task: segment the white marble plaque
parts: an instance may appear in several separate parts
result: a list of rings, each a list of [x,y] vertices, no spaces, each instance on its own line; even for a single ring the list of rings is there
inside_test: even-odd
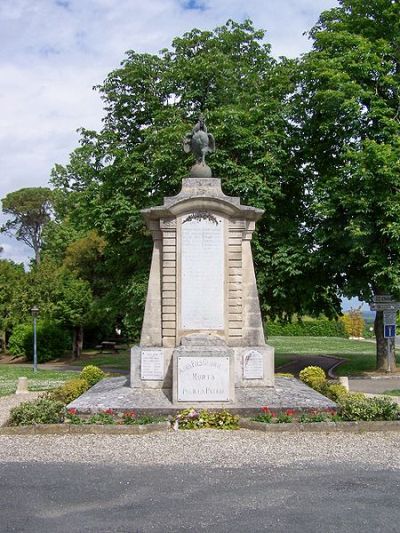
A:
[[[178,401],[197,401],[202,402],[225,401],[229,401],[229,382],[230,380],[229,357],[189,357],[183,356],[178,358]]]
[[[189,214],[182,218],[181,233],[181,327],[185,330],[220,330],[224,328],[224,218],[212,215],[212,219],[188,220]]]
[[[141,380],[164,380],[164,355],[162,350],[141,350]]]
[[[244,354],[243,359],[243,375],[244,379],[263,379],[264,375],[263,355],[259,352],[255,350],[250,350]]]

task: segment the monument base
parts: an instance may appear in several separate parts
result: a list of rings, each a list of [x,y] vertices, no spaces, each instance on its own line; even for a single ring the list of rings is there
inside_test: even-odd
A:
[[[161,389],[171,391],[172,404],[183,407],[195,404],[220,405],[224,404],[228,407],[235,402],[235,391],[240,388],[274,387],[274,349],[268,345],[258,346],[228,346],[223,338],[217,335],[203,333],[187,335],[181,339],[181,345],[175,348],[134,346],[131,351],[131,373],[130,386],[134,389]]]
[[[300,412],[331,410],[336,408],[336,404],[295,378],[278,377],[274,387],[238,387],[235,391],[235,400],[229,403],[223,402],[214,402],[210,404],[203,402],[194,402],[190,407],[213,410],[228,409],[231,413],[243,416],[253,416],[261,413],[261,407],[267,406],[273,412],[283,412],[288,409]],[[106,378],[98,383],[77,399],[72,402],[68,407],[77,409],[79,414],[93,414],[110,408],[116,413],[135,411],[141,415],[146,414],[156,416],[162,416],[173,415],[179,412],[183,407],[172,402],[172,389],[154,389],[130,388],[128,377]]]

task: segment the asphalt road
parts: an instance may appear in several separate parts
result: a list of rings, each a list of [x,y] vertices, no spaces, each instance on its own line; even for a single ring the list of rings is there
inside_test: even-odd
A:
[[[0,464],[0,492],[1,532],[57,533],[92,532],[96,533],[201,531],[218,532],[256,532],[261,531],[314,533],[347,532],[399,532],[400,514],[400,477],[398,471],[357,464],[316,464],[277,467],[273,466],[232,468],[229,464],[224,468],[194,465],[147,466],[56,463],[32,464],[24,462]]]

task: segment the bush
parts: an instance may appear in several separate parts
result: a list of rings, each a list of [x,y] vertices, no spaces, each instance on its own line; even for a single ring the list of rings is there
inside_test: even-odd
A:
[[[33,401],[22,403],[11,410],[9,424],[13,426],[43,424],[54,424],[63,422],[64,416],[64,403],[43,397]]]
[[[239,416],[232,414],[225,410],[218,412],[210,412],[203,410],[198,411],[193,408],[182,410],[176,417],[174,427],[175,429],[202,429],[206,428],[221,429],[239,429]]]
[[[361,393],[350,393],[340,399],[339,404],[340,406],[339,413],[343,420],[354,421],[364,420],[364,421],[387,420],[395,420],[399,418],[399,406],[389,398],[385,397],[375,397],[369,398]]]
[[[90,388],[88,382],[84,379],[80,378],[76,378],[68,381],[59,387],[53,390],[48,393],[48,397],[53,400],[59,401],[66,405],[68,404],[80,396]]]
[[[324,388],[322,392],[326,396],[335,402],[338,402],[340,399],[345,397],[348,393],[347,389],[342,385],[337,383],[328,383]]]
[[[268,336],[306,336],[339,337],[346,337],[343,323],[339,321],[332,321],[325,319],[316,319],[314,320],[309,320],[302,322],[299,321],[287,323],[279,322],[268,322],[266,325],[266,331]]]
[[[326,376],[325,372],[322,368],[315,366],[310,366],[303,369],[299,374],[300,380],[315,390],[322,393],[327,384]]]
[[[89,365],[84,367],[80,374],[80,378],[81,378],[87,381],[89,385],[89,387],[91,387],[100,381],[104,378],[106,374],[99,368],[93,365]]]
[[[64,352],[70,345],[70,338],[67,332],[61,326],[54,322],[38,320],[37,325],[37,354],[39,363],[43,363],[52,359],[62,356]],[[29,360],[33,360],[33,324],[20,324],[15,326],[9,341],[9,353],[16,356],[25,356]]]

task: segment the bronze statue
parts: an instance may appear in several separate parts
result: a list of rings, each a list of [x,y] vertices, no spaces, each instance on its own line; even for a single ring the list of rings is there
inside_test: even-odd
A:
[[[206,165],[205,158],[208,153],[215,151],[215,140],[213,135],[207,132],[207,128],[204,121],[204,117],[200,114],[199,120],[191,132],[186,135],[183,142],[183,146],[185,153],[192,152],[196,159],[196,163],[199,164]]]

